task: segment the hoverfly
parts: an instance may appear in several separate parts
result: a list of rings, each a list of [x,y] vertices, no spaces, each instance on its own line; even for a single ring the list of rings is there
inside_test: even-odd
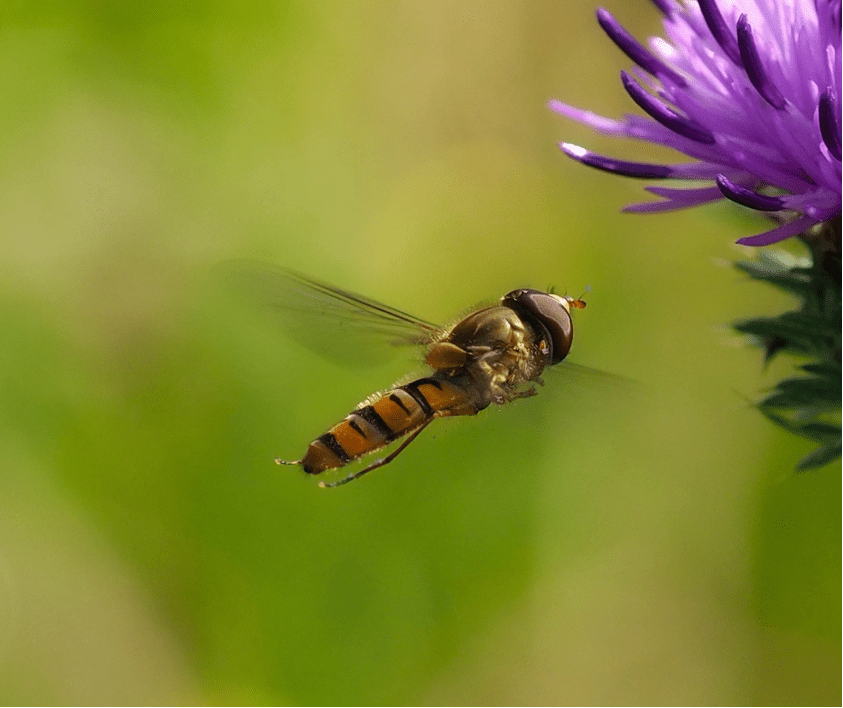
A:
[[[299,460],[275,460],[277,464],[301,466],[305,473],[315,475],[344,466],[407,436],[391,454],[335,482],[320,481],[320,487],[341,486],[393,461],[436,417],[475,415],[493,403],[501,404],[537,394],[534,384],[543,385],[542,372],[548,366],[556,365],[568,356],[573,338],[571,310],[585,308],[584,300],[531,289],[516,289],[503,296],[497,304],[475,310],[443,328],[371,299],[317,281],[293,272],[255,264],[246,264],[237,269],[253,281],[244,285],[257,291],[261,300],[306,333],[329,327],[342,337],[342,331],[363,329],[392,343],[424,346],[427,375],[370,396],[343,419],[313,441]]]

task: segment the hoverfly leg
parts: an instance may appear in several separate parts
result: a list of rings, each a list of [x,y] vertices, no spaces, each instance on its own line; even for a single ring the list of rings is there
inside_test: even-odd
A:
[[[389,463],[395,459],[437,416],[434,415],[429,418],[404,441],[399,447],[386,457],[378,460],[362,470],[335,482],[328,482],[320,481],[319,486],[323,488],[331,488],[340,486],[357,479],[368,473]]]

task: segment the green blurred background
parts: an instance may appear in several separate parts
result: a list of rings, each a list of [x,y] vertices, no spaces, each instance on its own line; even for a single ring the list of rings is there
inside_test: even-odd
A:
[[[812,448],[766,424],[746,401],[791,366],[783,361],[764,373],[758,351],[739,343],[724,324],[740,317],[780,312],[789,301],[738,275],[727,263],[747,255],[732,242],[765,226],[726,205],[651,217],[619,214],[621,205],[643,199],[642,184],[592,171],[565,158],[554,144],[563,139],[632,159],[662,159],[646,146],[616,144],[551,114],[544,105],[553,96],[614,117],[632,108],[617,79],[628,62],[599,31],[590,2],[279,2],[222,0],[203,2],[11,1],[0,8],[0,223],[4,246],[0,274],[0,391],[0,703],[385,704],[835,704],[840,702],[840,475],[837,465],[796,477],[791,467]],[[272,458],[293,457],[361,400],[407,372],[399,366],[362,369],[319,358],[265,321],[212,292],[207,277],[214,263],[242,256],[282,264],[440,322],[515,287],[554,285],[575,295],[591,284],[588,310],[576,313],[575,362],[633,379],[627,385],[566,371],[550,372],[540,396],[467,419],[437,422],[391,466],[343,489],[327,491]],[[639,38],[660,31],[652,4],[611,8]]]

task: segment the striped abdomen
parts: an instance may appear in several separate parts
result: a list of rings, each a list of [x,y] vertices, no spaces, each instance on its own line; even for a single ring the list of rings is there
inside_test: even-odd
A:
[[[388,391],[375,401],[357,409],[323,435],[311,443],[301,463],[305,472],[315,474],[334,468],[340,467],[361,456],[374,451],[413,431],[434,416],[475,414],[479,411],[471,402],[463,389],[447,381],[436,378],[423,378]]]

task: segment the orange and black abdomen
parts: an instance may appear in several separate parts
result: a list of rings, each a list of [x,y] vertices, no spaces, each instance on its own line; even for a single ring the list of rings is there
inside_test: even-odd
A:
[[[423,378],[386,392],[375,401],[357,409],[323,435],[311,443],[301,462],[305,472],[315,474],[344,465],[361,456],[379,449],[418,428],[429,419],[436,416],[476,414],[478,410],[471,402],[463,389],[446,380],[435,378]]]

